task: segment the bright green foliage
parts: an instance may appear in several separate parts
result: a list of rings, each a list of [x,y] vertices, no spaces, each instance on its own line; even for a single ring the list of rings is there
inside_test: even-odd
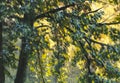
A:
[[[15,75],[11,75],[11,72],[9,68],[17,70],[17,64],[15,63],[19,61],[18,55],[21,49],[21,43],[22,37],[26,39],[24,52],[26,52],[28,57],[27,79],[26,79],[25,83],[64,83],[114,83],[112,82],[119,83],[120,81],[120,69],[114,63],[119,62],[120,54],[120,30],[116,29],[117,26],[110,26],[108,25],[120,24],[119,15],[116,18],[114,22],[107,23],[101,23],[100,21],[105,12],[100,9],[96,10],[92,10],[91,6],[92,2],[97,0],[87,0],[89,1],[81,0],[7,0],[3,0],[0,4],[0,21],[4,23],[3,32],[3,51],[4,59],[6,70],[5,74],[10,76],[14,81]],[[107,43],[101,40],[105,35],[107,39],[103,39],[107,41],[109,39],[111,42]],[[117,3],[118,5],[118,0],[114,0],[110,3]]]

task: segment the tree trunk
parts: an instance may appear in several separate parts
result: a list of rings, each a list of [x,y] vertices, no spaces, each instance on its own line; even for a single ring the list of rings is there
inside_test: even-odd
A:
[[[26,46],[26,44],[27,38],[23,37],[22,40],[21,50],[19,58],[19,62],[16,76],[14,83],[24,83],[26,78],[26,71],[27,67],[28,59],[29,54],[27,53],[29,53],[27,49],[27,52],[25,48]],[[31,21],[31,16],[30,18],[29,14],[24,14],[23,24],[24,23],[28,24],[28,26],[30,26],[30,29],[33,25],[33,21]]]
[[[0,22],[0,83],[4,83],[5,82],[5,78],[4,67],[3,57],[2,52],[2,22]]]
[[[24,83],[25,82],[26,72],[27,65],[28,59],[28,55],[26,49],[25,51],[26,42],[26,38],[24,37],[23,36],[22,40],[21,53],[20,51],[19,61],[17,73],[16,78],[14,83]]]

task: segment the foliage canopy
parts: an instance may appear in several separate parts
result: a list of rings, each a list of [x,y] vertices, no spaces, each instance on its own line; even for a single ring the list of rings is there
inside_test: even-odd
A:
[[[118,29],[120,22],[120,13],[113,19],[115,21],[107,22],[102,22],[104,13],[104,6],[95,10],[94,11],[92,5],[95,3],[102,3],[103,5],[107,5],[101,0],[44,0],[4,0],[0,2],[0,33],[1,37],[0,38],[1,47],[0,52],[1,52],[0,57],[0,67],[1,67],[0,71],[5,71],[0,73],[0,77],[4,77],[5,74],[7,78],[9,76],[13,82],[14,79],[14,83],[44,83],[49,83],[47,82],[54,83],[109,83],[113,82],[117,83],[120,82],[120,68],[117,64],[120,62],[119,57],[120,59],[120,29]],[[109,5],[112,4],[118,7],[114,11],[119,12],[119,5],[120,5],[118,0],[108,0]],[[0,78],[0,83],[4,83],[4,79]],[[16,69],[16,72],[12,71]]]

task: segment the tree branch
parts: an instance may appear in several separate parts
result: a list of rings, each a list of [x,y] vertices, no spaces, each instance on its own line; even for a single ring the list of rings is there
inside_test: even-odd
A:
[[[96,26],[101,27],[99,26],[110,25],[115,25],[120,24],[120,22],[112,22],[108,23],[96,23],[96,25]],[[64,14],[68,17],[73,17],[77,19],[80,19],[82,17],[80,16],[79,16],[71,14],[66,13]],[[91,24],[95,24],[95,23],[89,23]],[[85,15],[86,15],[86,14],[85,13]]]
[[[89,57],[87,56],[89,55],[85,48],[84,47],[83,43],[80,41],[79,42],[80,46],[82,51],[83,52],[86,59],[87,60],[87,64],[88,74],[92,74],[92,73],[90,69],[91,61]]]
[[[104,6],[102,7],[97,9],[89,12],[85,13],[86,15],[92,13],[96,12],[103,8],[104,8]]]
[[[111,22],[109,23],[97,23],[96,26],[100,26],[98,27],[105,25],[115,25],[120,24],[120,22]]]
[[[83,37],[86,39],[94,43],[104,46],[111,47],[111,45],[105,44],[94,40],[86,37]]]
[[[71,16],[77,18],[78,19],[82,17],[76,15],[65,13],[64,13],[66,16],[71,17]],[[88,14],[96,12],[103,8],[105,6],[102,7],[97,9],[83,14],[87,15],[88,15]]]
[[[91,54],[92,56],[89,57],[97,63],[99,64],[98,61],[101,62],[101,66],[104,67],[104,64],[102,60],[97,59],[97,57],[94,56],[97,55],[96,52],[93,50],[93,47],[91,45],[92,42],[94,42],[94,43],[98,43],[103,45],[103,43],[97,42],[96,41],[91,41],[91,39],[89,39],[90,38],[84,37],[89,46],[92,52],[92,54]],[[93,55],[93,53],[95,53],[95,55]],[[104,45],[106,45],[105,43]],[[90,41],[89,40],[90,40]]]
[[[47,17],[48,17],[49,14],[55,13],[59,11],[64,10],[69,7],[71,7],[76,5],[78,5],[74,3],[72,4],[66,5],[62,7],[55,9],[50,10],[46,12],[35,17],[35,20],[40,18]]]

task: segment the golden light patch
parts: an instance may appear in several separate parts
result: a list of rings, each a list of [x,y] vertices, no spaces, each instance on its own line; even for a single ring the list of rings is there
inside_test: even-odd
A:
[[[70,36],[66,36],[65,38],[68,42],[72,42],[72,40]]]
[[[101,36],[100,40],[97,41],[99,41],[106,44],[113,44],[113,42],[110,38],[110,37],[104,34],[99,35]]]
[[[120,68],[120,60],[116,62],[117,67]]]
[[[77,64],[77,67],[79,67],[79,69],[83,69],[84,65],[85,65],[85,61],[84,60],[80,60]]]
[[[102,49],[101,48],[101,45],[97,44],[94,44],[94,47],[98,50]]]
[[[43,60],[46,59],[47,55],[46,57],[46,54],[43,54],[42,57]]]
[[[39,19],[35,22],[34,22],[33,26],[36,27],[40,26],[47,27],[47,25],[50,26],[51,25],[50,22],[48,22],[46,18],[44,19]]]
[[[103,76],[104,73],[102,73],[106,70],[102,67],[97,67],[96,71],[95,72],[96,74],[100,74],[100,76]]]
[[[52,48],[54,47],[56,43],[50,39],[49,40],[49,44],[50,42],[49,47]]]

